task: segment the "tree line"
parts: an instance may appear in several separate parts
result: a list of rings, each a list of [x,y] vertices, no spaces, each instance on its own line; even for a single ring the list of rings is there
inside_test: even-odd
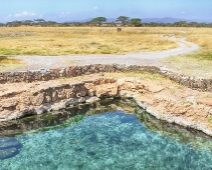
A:
[[[190,22],[182,21],[171,23],[160,23],[156,22],[142,23],[142,20],[139,18],[130,18],[126,16],[119,16],[116,20],[115,22],[107,22],[107,19],[104,17],[97,17],[92,19],[92,20],[85,22],[67,22],[59,23],[55,21],[47,21],[43,19],[28,20],[18,21],[13,21],[5,23],[0,23],[0,27],[10,27],[29,26],[39,26],[43,27],[60,26],[66,27],[71,26],[75,26],[79,27],[84,26],[109,26],[107,27],[116,26],[130,26],[139,27],[143,26],[154,27],[212,27],[212,23],[204,23]]]
[[[141,20],[140,18],[136,18],[128,19],[130,18],[125,16],[121,16],[117,18],[116,22],[107,22],[107,19],[104,17],[98,17],[91,20],[87,22],[66,22],[60,23],[53,21],[46,21],[43,19],[28,20],[18,21],[13,21],[5,23],[0,23],[0,26],[14,27],[25,26],[42,26],[46,27],[51,26],[116,26],[122,24],[120,25],[127,26],[125,25],[132,26],[141,26]]]

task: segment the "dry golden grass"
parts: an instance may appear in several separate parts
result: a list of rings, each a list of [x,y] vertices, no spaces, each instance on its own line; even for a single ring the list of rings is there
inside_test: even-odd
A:
[[[138,71],[135,71],[131,72],[116,72],[110,73],[108,72],[104,73],[104,77],[108,77],[117,79],[124,78],[139,78],[143,80],[147,80],[155,82],[159,82],[163,84],[169,85],[173,85],[177,87],[181,86],[180,85],[172,81],[166,77],[162,75],[154,73],[151,73],[143,71],[141,72],[142,71],[136,72]],[[62,82],[66,81],[71,80],[79,81],[88,79],[91,80],[98,78],[102,78],[102,76],[99,76],[101,75],[97,73],[97,74],[86,75],[74,77],[68,78],[61,78],[58,80],[56,80]]]
[[[207,78],[211,78],[212,72],[212,60],[198,59],[198,57],[191,57],[191,55],[197,56],[199,54],[197,53],[193,53],[189,55],[181,55],[170,57],[165,58],[161,60],[166,66],[167,67],[172,70],[179,73],[182,73],[195,76]]]
[[[182,73],[188,74],[190,75],[203,77],[207,78],[211,78],[212,72],[212,29],[210,28],[180,28],[186,31],[184,35],[188,41],[192,42],[199,45],[201,49],[196,52],[188,54],[175,56],[172,56],[161,60],[166,66],[172,70]]]
[[[0,27],[0,55],[61,55],[84,54],[100,54],[123,53],[127,53],[145,51],[154,51],[170,49],[177,47],[177,44],[165,38],[160,36],[161,34],[169,36],[174,35],[177,37],[184,37],[189,41],[197,44],[202,48],[197,52],[189,54],[171,57],[162,60],[168,67],[176,71],[188,74],[203,76],[210,76],[212,73],[212,28],[192,28],[170,27],[141,27],[137,28],[131,27],[124,27],[122,32],[117,33],[115,27],[92,27],[94,28],[86,27],[41,27],[22,27],[12,28]],[[19,65],[18,61],[7,61],[5,60],[0,62],[0,69],[6,65]],[[4,65],[2,65],[3,61]]]
[[[187,40],[195,43],[196,44],[197,44],[205,50],[209,50],[212,51],[212,29],[210,28],[189,28],[186,36]]]
[[[0,28],[0,54],[5,55],[60,55],[83,54],[103,54],[124,53],[144,51],[153,51],[164,50],[174,48],[178,46],[175,42],[169,40],[169,39],[158,36],[161,32],[165,33],[168,30],[161,29],[159,32],[157,29],[141,28],[123,28],[123,31],[117,32],[115,27],[101,27],[97,28],[83,27],[78,28],[74,27],[28,27],[6,28],[2,27],[4,28]]]
[[[105,76],[108,77],[118,78],[129,77],[139,78],[148,80],[161,82],[165,82],[169,84],[175,84],[175,83],[166,77],[162,75],[154,73],[144,72],[146,71],[139,72],[133,71],[133,72],[117,73],[104,73]]]
[[[0,71],[8,71],[22,66],[26,64],[22,61],[17,59],[15,59],[12,57],[4,56],[0,56]]]

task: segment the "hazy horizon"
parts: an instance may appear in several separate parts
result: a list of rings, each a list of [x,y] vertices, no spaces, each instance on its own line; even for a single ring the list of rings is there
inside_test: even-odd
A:
[[[204,0],[200,2],[195,2],[191,0],[184,1],[182,0],[129,0],[116,0],[115,2],[112,0],[106,0],[102,2],[95,0],[89,0],[74,1],[70,2],[69,0],[44,0],[46,1],[40,0],[33,1],[25,0],[8,0],[6,4],[1,0],[3,5],[0,6],[0,22],[5,22],[19,20],[27,20],[40,19],[51,20],[59,22],[72,21],[78,21],[101,16],[108,18],[116,18],[119,16],[127,16],[131,18],[137,17],[140,18],[162,18],[167,17],[176,18],[180,18],[188,20],[200,20],[211,21],[212,12],[211,8],[212,4],[212,1]]]

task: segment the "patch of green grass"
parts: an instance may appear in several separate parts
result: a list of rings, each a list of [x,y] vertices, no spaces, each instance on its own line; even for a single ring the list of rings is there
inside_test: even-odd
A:
[[[11,56],[7,56],[1,55],[0,58],[0,65],[6,64],[4,65],[9,64],[22,64],[24,63],[20,60],[16,59]]]
[[[26,64],[22,61],[17,59],[16,59],[11,56],[7,56],[1,55],[0,58],[0,71],[8,71],[14,69],[15,69],[24,65]]]
[[[187,58],[188,58],[200,60],[207,60],[212,61],[212,51],[204,50],[200,50],[200,51],[193,53],[191,53],[184,56]]]
[[[143,71],[134,71],[132,72],[128,72],[112,73],[105,73],[105,77],[106,76],[117,78],[129,77],[133,77],[145,79],[158,81],[167,80],[165,81],[170,81],[169,79],[162,75],[154,73],[151,73]]]
[[[162,59],[161,58],[161,62],[165,64],[168,69],[181,73],[195,76],[206,77],[206,78],[209,77],[211,78],[212,70],[212,51],[205,50],[201,50],[193,53],[183,55],[173,56]]]
[[[16,48],[0,48],[0,54],[5,55],[18,55],[22,54],[22,49]]]
[[[212,116],[208,116],[208,122],[210,122],[211,124],[212,120]]]

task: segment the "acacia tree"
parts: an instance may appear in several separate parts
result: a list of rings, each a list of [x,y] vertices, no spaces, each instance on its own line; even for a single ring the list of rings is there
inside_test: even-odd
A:
[[[44,19],[35,19],[34,21],[34,25],[38,25],[45,26],[46,22]]]
[[[174,26],[181,27],[186,27],[187,26],[187,22],[185,21],[178,21],[180,22],[176,22],[175,21]]]
[[[116,22],[121,22],[124,27],[128,22],[129,20],[129,17],[123,16],[119,16],[116,20]]]
[[[28,26],[32,25],[33,23],[33,21],[31,20],[26,20],[22,21],[22,24]]]
[[[139,18],[132,18],[130,21],[131,25],[135,25],[133,26],[137,27],[141,26],[141,19]]]
[[[92,18],[91,23],[98,24],[100,26],[105,22],[108,20],[104,17],[98,17],[93,19]]]

